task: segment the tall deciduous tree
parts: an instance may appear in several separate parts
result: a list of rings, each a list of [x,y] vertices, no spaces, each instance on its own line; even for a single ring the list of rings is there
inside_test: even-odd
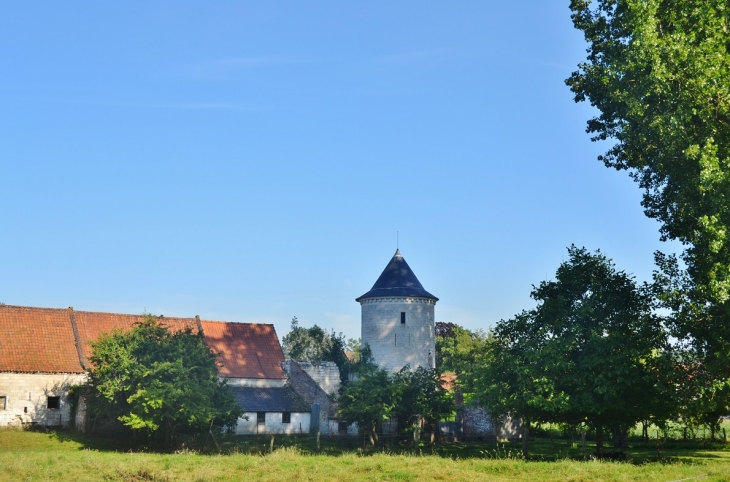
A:
[[[566,82],[574,93],[576,102],[588,101],[599,110],[599,115],[587,122],[593,140],[614,140],[615,144],[600,158],[608,167],[629,171],[644,191],[642,204],[647,215],[660,221],[662,239],[677,239],[687,246],[683,256],[691,282],[688,301],[694,303],[693,316],[684,316],[684,330],[704,343],[710,343],[729,334],[730,265],[730,81],[730,5],[724,0],[572,0],[570,6],[575,27],[583,32],[588,43],[588,57]],[[728,349],[724,344],[712,352],[711,357]]]
[[[613,263],[599,252],[593,253],[574,246],[568,249],[570,259],[559,266],[555,281],[544,281],[534,288],[530,296],[539,303],[536,308],[497,324],[487,346],[483,366],[474,379],[480,398],[494,413],[510,413],[524,418],[526,429],[531,421],[560,422],[591,425],[597,432],[598,450],[602,450],[602,433],[609,427],[627,428],[642,420],[662,422],[672,415],[674,395],[670,379],[671,361],[667,333],[652,309],[653,297],[648,286],[638,287],[632,277],[622,271],[617,271]]]
[[[174,443],[176,433],[195,433],[206,432],[212,427],[234,426],[242,412],[233,395],[219,378],[215,357],[204,343],[201,334],[195,334],[188,330],[172,333],[157,317],[148,316],[130,331],[113,331],[102,336],[92,344],[91,368],[87,401],[89,415],[113,422],[117,421],[135,431],[155,439],[162,439],[168,446]]]

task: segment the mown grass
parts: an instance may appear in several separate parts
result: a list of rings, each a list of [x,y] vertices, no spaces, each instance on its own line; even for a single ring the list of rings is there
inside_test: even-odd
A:
[[[240,438],[226,440],[221,446],[223,453],[202,453],[198,451],[179,451],[175,453],[158,453],[131,451],[123,444],[112,441],[87,438],[64,432],[45,433],[2,430],[0,434],[0,480],[15,481],[68,480],[79,481],[234,481],[238,480],[293,481],[465,480],[469,481],[516,480],[567,481],[603,480],[692,480],[711,481],[730,480],[730,451],[722,444],[697,444],[691,447],[665,445],[658,463],[655,446],[633,446],[629,450],[633,460],[629,463],[582,461],[571,457],[580,458],[580,447],[572,447],[564,440],[536,439],[531,444],[533,460],[526,462],[518,458],[519,444],[444,444],[420,447],[416,450],[396,445],[375,450],[364,450],[353,441],[345,442],[322,437],[319,452],[313,439],[278,437],[275,441],[275,450],[270,452],[270,438]]]

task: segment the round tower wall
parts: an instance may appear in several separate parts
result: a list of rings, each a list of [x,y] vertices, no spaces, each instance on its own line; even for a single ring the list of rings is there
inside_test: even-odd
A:
[[[421,366],[432,369],[435,365],[434,309],[436,300],[417,297],[379,297],[361,299],[361,337],[363,346],[369,344],[375,362],[391,372],[396,372],[406,365],[410,365],[411,369]],[[405,322],[401,323],[403,316]]]

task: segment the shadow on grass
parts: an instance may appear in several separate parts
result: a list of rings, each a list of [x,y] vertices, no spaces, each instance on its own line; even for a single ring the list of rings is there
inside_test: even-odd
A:
[[[349,455],[368,456],[379,454],[410,456],[431,456],[459,460],[467,459],[522,460],[520,441],[500,443],[474,442],[437,443],[432,445],[422,443],[416,448],[406,440],[391,440],[373,447],[358,437],[332,437],[322,436],[318,447],[316,437],[279,435],[273,436],[237,436],[233,435],[217,436],[215,441],[205,435],[181,444],[173,450],[137,443],[127,437],[109,437],[84,435],[76,432],[59,430],[48,432],[48,438],[62,443],[71,442],[78,444],[80,450],[92,450],[101,452],[186,453],[205,455],[247,455],[264,456],[274,451],[283,449],[294,450],[304,456],[316,456],[337,457]],[[629,462],[610,462],[638,465],[653,463],[693,464],[726,458],[730,464],[730,451],[725,444],[694,443],[686,442],[681,444],[662,446],[657,454],[656,446],[637,444],[623,450],[631,456]],[[563,440],[554,441],[547,439],[530,439],[530,462],[559,462],[567,459],[579,461],[584,460],[579,444],[570,444]],[[591,461],[590,456],[596,448],[594,443],[586,443],[586,461]]]

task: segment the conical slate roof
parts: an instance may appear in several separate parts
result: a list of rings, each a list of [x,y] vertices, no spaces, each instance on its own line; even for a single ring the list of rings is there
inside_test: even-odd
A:
[[[365,298],[369,298],[393,296],[403,296],[428,298],[438,301],[437,298],[425,290],[401,254],[398,249],[395,254],[373,286],[371,290],[355,300],[358,302]]]

